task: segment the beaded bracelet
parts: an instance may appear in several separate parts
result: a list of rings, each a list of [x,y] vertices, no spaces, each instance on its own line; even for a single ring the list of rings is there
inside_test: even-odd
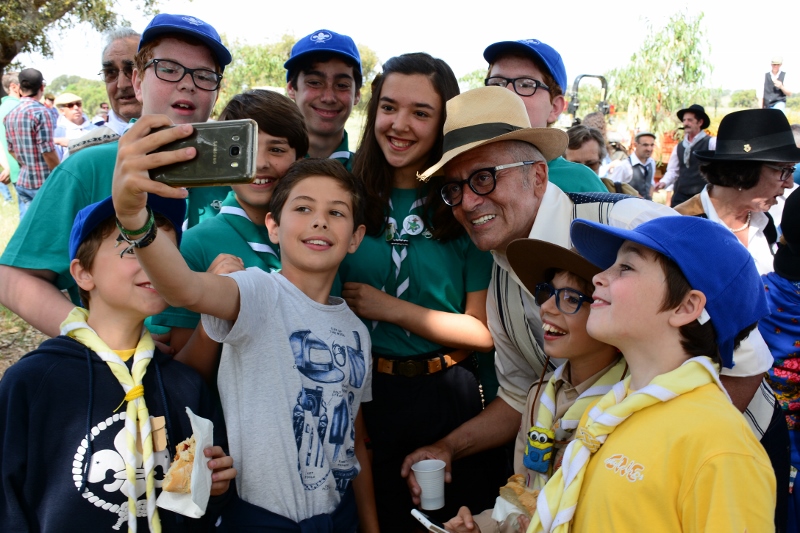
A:
[[[124,241],[129,245],[120,253],[120,257],[122,257],[136,248],[144,248],[150,245],[156,238],[158,229],[157,224],[148,221],[146,233],[137,239],[132,239],[122,231],[116,241],[120,242]],[[117,222],[118,228],[122,229],[118,221]],[[150,211],[151,219],[153,219],[152,211]]]
[[[148,218],[147,221],[143,227],[137,230],[132,231],[125,228],[116,217],[115,220],[116,225],[119,230],[125,237],[129,237],[142,234],[148,232],[153,226],[155,221],[153,212],[150,206],[146,206],[146,210],[148,214]],[[126,241],[129,239],[125,239]]]

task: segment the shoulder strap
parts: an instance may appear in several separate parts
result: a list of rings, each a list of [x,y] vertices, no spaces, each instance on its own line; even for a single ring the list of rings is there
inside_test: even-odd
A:
[[[763,232],[770,246],[770,250],[772,250],[772,246],[777,242],[778,238],[778,234],[776,226],[772,217],[769,212],[764,212],[768,219],[768,223],[764,229]]]

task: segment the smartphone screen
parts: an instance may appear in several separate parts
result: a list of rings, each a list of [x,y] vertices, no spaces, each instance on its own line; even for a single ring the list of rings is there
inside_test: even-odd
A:
[[[226,185],[251,182],[255,178],[258,141],[258,124],[252,119],[237,120],[200,123],[192,124],[194,130],[190,136],[167,144],[157,149],[152,153],[183,149],[189,147],[195,147],[198,155],[191,160],[159,167],[149,171],[151,179],[173,186],[188,187]]]

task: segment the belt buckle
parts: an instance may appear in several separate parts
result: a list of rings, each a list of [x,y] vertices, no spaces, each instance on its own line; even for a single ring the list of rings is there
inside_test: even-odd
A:
[[[407,361],[403,361],[395,362],[395,368],[396,373],[402,376],[410,378],[415,377],[423,373],[423,362],[419,361],[409,360]]]

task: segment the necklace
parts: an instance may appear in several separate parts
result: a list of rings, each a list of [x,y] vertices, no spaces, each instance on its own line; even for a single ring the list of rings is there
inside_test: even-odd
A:
[[[751,217],[751,213],[752,212],[748,211],[747,220],[745,224],[741,227],[736,229],[730,228],[729,228],[733,233],[737,233],[743,231],[748,228],[750,227]]]

